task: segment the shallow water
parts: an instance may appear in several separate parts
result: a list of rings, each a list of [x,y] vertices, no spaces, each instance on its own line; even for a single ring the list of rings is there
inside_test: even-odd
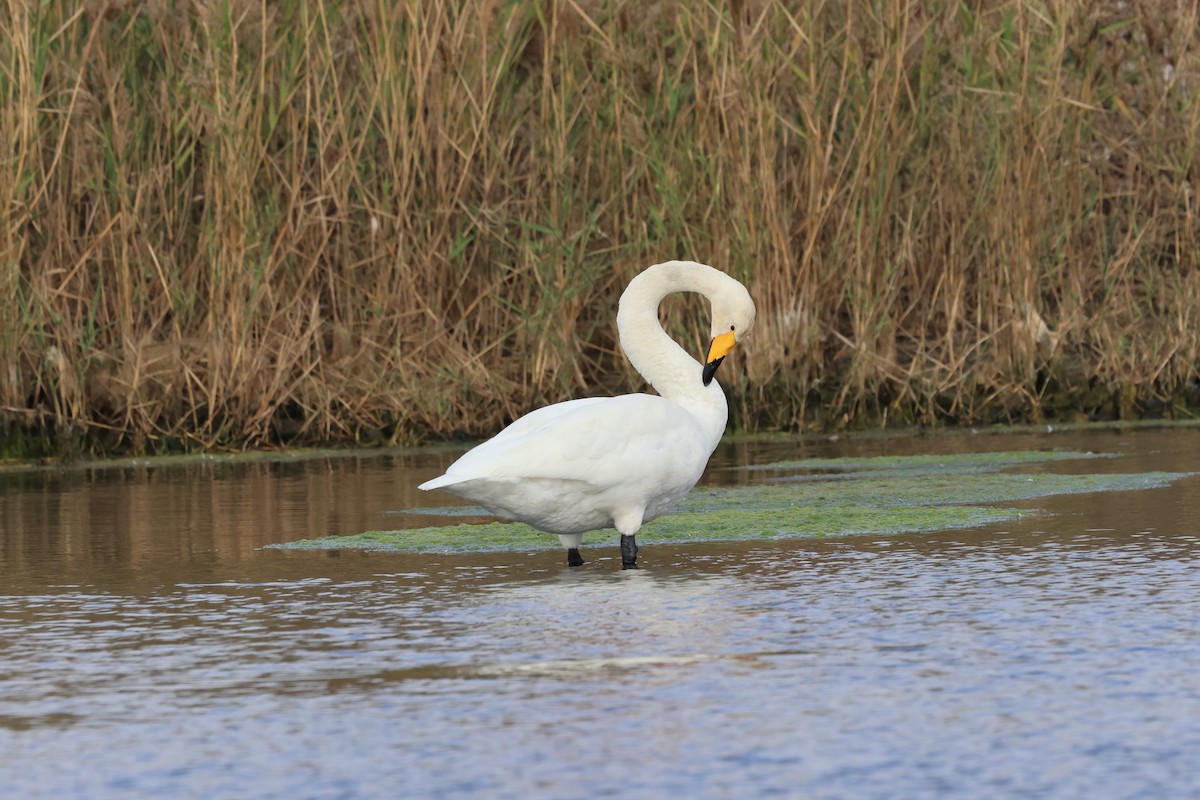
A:
[[[148,466],[0,475],[0,795],[7,797],[586,797],[1200,797],[1200,476],[1147,491],[1044,498],[1019,505],[1048,512],[994,528],[829,540],[643,545],[640,571],[622,572],[614,537],[589,536],[586,569],[570,571],[558,552],[420,556],[377,553],[292,553],[259,549],[265,544],[326,534],[423,524],[429,519],[387,512],[447,502],[413,488],[454,457],[448,450],[287,462]],[[1037,466],[1042,471],[1200,470],[1200,430],[745,443],[721,449],[705,480],[711,484],[755,479],[728,466],[799,457],[1061,448],[1115,452],[1121,458]]]

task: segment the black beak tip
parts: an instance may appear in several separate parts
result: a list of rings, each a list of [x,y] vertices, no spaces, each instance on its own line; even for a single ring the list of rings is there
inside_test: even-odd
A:
[[[706,386],[710,384],[715,374],[718,367],[723,360],[724,356],[704,365],[702,375],[703,384]]]

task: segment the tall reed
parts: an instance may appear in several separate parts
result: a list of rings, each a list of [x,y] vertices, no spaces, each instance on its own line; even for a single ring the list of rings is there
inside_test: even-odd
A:
[[[620,355],[612,319],[621,286],[649,262],[690,257],[722,267],[751,285],[761,323],[726,377],[738,426],[788,428],[1194,413],[1200,349],[1196,147],[1200,130],[1200,34],[1195,3],[878,0],[867,2],[540,0],[103,0],[0,0],[0,378],[0,430],[53,434],[101,448],[162,449],[485,434],[538,403],[640,386]],[[671,330],[697,350],[700,304],[679,300],[668,307]]]

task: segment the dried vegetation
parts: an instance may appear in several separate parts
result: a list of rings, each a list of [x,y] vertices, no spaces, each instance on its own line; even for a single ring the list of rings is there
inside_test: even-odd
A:
[[[656,2],[609,0],[106,0],[0,0],[0,435],[45,437],[46,446],[147,450],[345,440],[376,441],[486,433],[537,404],[640,386],[620,356],[611,319],[621,287],[643,265],[680,256],[709,262],[747,281],[760,304],[760,324],[737,362],[723,370],[739,426],[784,428],[1186,414],[1197,406],[1200,296],[1196,150],[1200,135],[1200,29],[1194,2],[951,2],[947,0]],[[669,303],[669,325],[697,350],[697,302]]]

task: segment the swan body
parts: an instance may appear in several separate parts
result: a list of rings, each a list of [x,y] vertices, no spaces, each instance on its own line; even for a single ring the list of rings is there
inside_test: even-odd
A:
[[[744,285],[714,268],[688,261],[673,261],[649,267],[632,280],[620,298],[617,320],[619,336],[628,360],[658,393],[577,399],[533,410],[459,458],[441,476],[419,485],[422,490],[440,489],[478,504],[499,516],[519,521],[559,536],[572,567],[583,563],[578,550],[584,532],[614,527],[621,533],[623,565],[635,567],[637,547],[634,536],[642,524],[669,511],[697,482],[727,426],[726,398],[712,377],[722,358],[753,325],[756,309]],[[711,301],[713,342],[704,365],[697,361],[665,333],[657,318],[661,299],[677,291],[698,291]]]

